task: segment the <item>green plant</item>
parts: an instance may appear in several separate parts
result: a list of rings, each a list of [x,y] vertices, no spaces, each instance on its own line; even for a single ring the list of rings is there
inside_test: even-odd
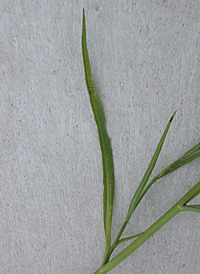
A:
[[[131,202],[124,222],[116,238],[112,244],[111,241],[112,214],[113,208],[114,186],[114,171],[113,158],[111,144],[105,125],[105,118],[102,106],[98,96],[92,75],[86,41],[86,34],[85,13],[83,9],[82,45],[82,51],[86,82],[91,104],[97,126],[102,156],[104,193],[103,194],[103,212],[105,236],[105,249],[103,261],[101,267],[93,274],[107,273],[131,254],[172,218],[180,212],[185,211],[200,212],[200,205],[189,205],[187,204],[200,194],[200,182],[199,182],[185,194],[182,198],[151,226],[144,231],[136,235],[126,238],[121,238],[122,235],[132,215],[142,199],[153,184],[159,179],[174,171],[192,161],[200,156],[200,143],[198,144],[187,152],[180,158],[167,167],[148,183],[151,174],[154,168],[163,145],[164,141],[176,112],[172,116],[169,120],[150,163],[134,195]],[[120,243],[133,240],[127,247],[116,256],[110,260],[111,255],[114,250]]]

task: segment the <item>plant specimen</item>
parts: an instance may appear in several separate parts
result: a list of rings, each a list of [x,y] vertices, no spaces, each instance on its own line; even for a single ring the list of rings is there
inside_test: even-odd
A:
[[[148,167],[132,199],[124,222],[116,238],[112,244],[111,241],[112,215],[113,208],[114,186],[114,172],[113,157],[110,139],[107,133],[105,122],[105,118],[102,106],[96,90],[92,75],[86,41],[86,34],[85,13],[83,9],[82,43],[82,50],[86,84],[88,90],[90,101],[98,131],[100,146],[102,154],[103,178],[104,191],[103,194],[103,213],[105,236],[105,248],[104,257],[101,265],[97,271],[93,274],[103,274],[107,273],[131,254],[153,235],[156,232],[177,214],[183,211],[188,211],[200,213],[200,204],[194,205],[189,205],[187,204],[200,194],[200,181],[193,187],[173,206],[161,217],[146,230],[136,235],[126,238],[122,238],[122,235],[133,213],[151,186],[159,179],[174,171],[199,157],[200,155],[200,143],[198,144],[188,151],[180,158],[167,167],[157,175],[149,182],[149,179],[156,163],[167,134],[176,112],[170,118]],[[113,258],[110,259],[113,251],[118,245],[126,241],[132,241],[126,248]]]

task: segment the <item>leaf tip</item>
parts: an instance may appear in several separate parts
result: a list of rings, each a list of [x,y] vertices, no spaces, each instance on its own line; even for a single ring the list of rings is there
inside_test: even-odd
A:
[[[170,122],[172,122],[173,119],[177,111],[178,110],[176,110],[171,117],[169,121]]]

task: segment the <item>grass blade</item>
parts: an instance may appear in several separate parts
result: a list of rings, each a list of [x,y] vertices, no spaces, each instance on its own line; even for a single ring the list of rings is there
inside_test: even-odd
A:
[[[176,111],[175,111],[173,115],[171,117],[168,123],[160,140],[155,152],[149,165],[138,187],[133,197],[125,220],[115,240],[113,244],[113,247],[118,242],[124,230],[134,211],[138,204],[138,200],[140,199],[140,196],[145,187],[152,172],[156,163],[161,150],[165,139],[168,132],[170,126],[175,115]]]
[[[128,214],[128,218],[130,218],[133,212],[141,194],[145,187],[152,172],[154,168],[161,150],[163,145],[170,126],[174,117],[176,112],[174,112],[174,113],[170,119],[166,127],[158,145],[150,163],[145,173],[139,186],[134,195],[129,208]]]
[[[83,9],[83,17],[82,40],[82,51],[86,82],[87,87],[90,99],[91,106],[93,111],[95,120],[97,125],[98,132],[100,145],[102,154],[103,174],[103,182],[104,186],[103,203],[104,227],[106,240],[105,247],[105,252],[104,259],[109,252],[111,244],[111,237],[112,215],[113,207],[114,185],[114,172],[113,157],[110,139],[107,132],[105,125],[105,118],[102,106],[98,95],[96,89],[93,79],[91,69],[89,57],[87,48],[86,35],[85,13]]]
[[[165,169],[152,179],[152,180],[147,186],[144,190],[139,199],[137,205],[138,205],[144,196],[153,184],[159,179],[167,175],[181,167],[198,158],[199,156],[200,158],[200,152],[198,152],[196,151],[200,149],[200,143],[187,152],[180,158],[174,162]]]
[[[156,176],[159,179],[168,174],[172,172],[186,164],[192,161],[200,156],[200,152],[198,152],[200,149],[200,143],[198,144],[188,151],[180,158],[174,162],[165,169],[160,173]]]

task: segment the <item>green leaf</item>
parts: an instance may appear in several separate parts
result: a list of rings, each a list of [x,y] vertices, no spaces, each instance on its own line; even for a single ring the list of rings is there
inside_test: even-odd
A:
[[[98,131],[100,146],[102,154],[103,176],[104,191],[103,198],[103,206],[104,226],[106,242],[105,247],[105,253],[104,257],[106,258],[109,252],[111,244],[111,236],[112,216],[113,208],[114,186],[114,172],[113,157],[110,138],[108,136],[105,124],[105,118],[102,106],[98,95],[96,89],[91,70],[90,62],[88,52],[86,38],[86,32],[85,13],[83,9],[83,16],[82,39],[82,51],[85,75],[86,84],[90,99],[90,101],[96,123]]]
[[[140,196],[145,187],[152,172],[156,163],[161,150],[165,139],[168,132],[169,128],[176,113],[176,111],[175,111],[169,120],[169,121],[159,142],[155,152],[149,165],[138,187],[134,195],[130,204],[128,212],[125,220],[115,240],[113,244],[113,247],[118,242],[125,228],[138,204],[138,202],[140,198]]]
[[[152,180],[147,186],[142,193],[138,201],[137,205],[138,205],[144,196],[153,184],[159,179],[167,175],[181,167],[198,158],[199,156],[200,158],[200,152],[196,152],[200,149],[200,143],[198,144],[187,152],[180,158],[174,162],[161,172],[152,179]]]
[[[174,113],[171,117],[168,123],[160,140],[155,152],[149,165],[145,173],[139,186],[134,195],[129,208],[128,215],[128,219],[130,219],[130,218],[136,207],[136,206],[141,194],[145,187],[152,172],[154,168],[157,161],[159,155],[161,151],[162,147],[172,121],[174,117],[176,112],[174,112]]]

